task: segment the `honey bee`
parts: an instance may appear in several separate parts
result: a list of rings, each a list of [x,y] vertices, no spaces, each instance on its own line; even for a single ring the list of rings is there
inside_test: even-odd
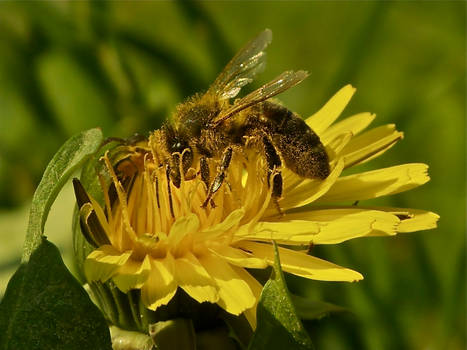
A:
[[[199,173],[207,188],[207,196],[202,206],[215,205],[212,198],[223,184],[234,152],[246,147],[246,143],[253,144],[264,157],[268,170],[267,180],[272,189],[272,197],[277,201],[282,197],[283,183],[281,170],[285,162],[285,167],[302,177],[316,179],[325,179],[330,172],[328,155],[319,137],[303,120],[300,116],[277,103],[268,100],[303,81],[309,74],[304,71],[286,71],[265,85],[241,98],[233,100],[244,86],[252,81],[257,74],[264,69],[266,56],[265,49],[272,39],[271,31],[266,29],[245,45],[227,65],[205,93],[195,95],[177,107],[172,119],[164,123],[161,129],[151,134],[162,151],[162,162],[166,167],[166,176],[176,187],[180,186],[182,175],[185,179],[188,171],[194,164],[199,162]],[[220,161],[217,171],[211,182],[209,162],[213,158]]]

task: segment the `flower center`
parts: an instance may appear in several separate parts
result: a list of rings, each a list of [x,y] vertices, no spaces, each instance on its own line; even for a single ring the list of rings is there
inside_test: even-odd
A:
[[[107,152],[103,159],[113,181],[105,195],[109,238],[112,245],[120,251],[133,250],[133,257],[139,260],[149,254],[155,258],[162,258],[170,251],[175,257],[182,256],[189,251],[199,256],[211,245],[228,245],[232,240],[233,233],[239,225],[247,223],[256,223],[271,203],[271,190],[267,182],[267,168],[263,157],[255,150],[244,149],[234,152],[224,180],[207,205],[203,206],[209,190],[208,185],[201,179],[199,160],[196,156],[192,166],[181,178],[180,187],[175,186],[165,163],[154,160],[159,158],[147,142],[142,147],[124,146],[127,152],[116,161]],[[209,171],[209,180],[211,183],[218,173],[220,160],[211,157],[208,161]]]

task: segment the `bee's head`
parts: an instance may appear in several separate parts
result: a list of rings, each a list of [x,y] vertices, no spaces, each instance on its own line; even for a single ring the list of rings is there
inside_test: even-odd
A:
[[[165,140],[167,149],[169,153],[173,153],[177,152],[181,154],[185,149],[190,148],[188,140],[189,138],[187,134],[179,131],[181,130],[175,129],[171,124],[166,124],[163,126],[163,130],[166,136]]]
[[[181,156],[182,166],[184,175],[186,173],[193,162],[193,152],[189,142],[190,137],[186,134],[175,128],[170,124],[164,124],[162,128],[163,132],[165,135],[165,140],[167,151],[171,154],[173,159],[180,159],[180,154]],[[179,160],[174,164],[178,164]],[[175,166],[178,168],[178,165]]]

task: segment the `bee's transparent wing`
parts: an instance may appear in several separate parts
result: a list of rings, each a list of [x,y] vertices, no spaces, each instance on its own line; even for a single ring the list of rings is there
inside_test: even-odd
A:
[[[292,71],[288,71],[284,72],[273,80],[242,98],[235,101],[235,103],[229,108],[219,114],[214,123],[218,125],[225,120],[231,117],[235,114],[251,106],[268,99],[283,92],[284,91],[296,85],[305,79],[309,74],[305,71],[301,70],[296,72]]]
[[[268,29],[266,29],[248,43],[235,55],[216,79],[207,92],[213,93],[222,99],[229,99],[234,97],[238,94],[242,87],[251,82],[256,74],[262,71],[265,66],[266,53],[264,51],[272,39],[272,32]]]

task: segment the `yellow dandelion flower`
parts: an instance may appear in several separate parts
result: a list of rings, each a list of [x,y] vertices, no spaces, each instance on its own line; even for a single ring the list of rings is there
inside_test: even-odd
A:
[[[335,123],[356,90],[348,84],[334,95],[323,108],[306,120],[306,124],[318,135],[328,155],[330,172],[324,179],[301,177],[285,166],[271,171],[266,158],[254,142],[245,142],[244,147],[235,150],[218,189],[206,204],[210,189],[202,175],[199,159],[193,160],[185,167],[179,161],[178,184],[173,179],[174,175],[160,158],[161,130],[154,131],[148,139],[116,147],[102,156],[109,182],[102,175],[101,184],[105,205],[101,205],[86,193],[78,181],[74,181],[80,212],[82,231],[95,248],[85,259],[84,271],[87,281],[113,282],[121,291],[140,290],[142,303],[150,310],[155,310],[171,301],[179,288],[199,303],[207,302],[217,304],[228,313],[236,315],[244,314],[254,328],[256,323],[255,312],[262,286],[251,274],[252,270],[266,268],[274,263],[272,240],[278,242],[282,269],[286,272],[309,279],[328,281],[357,281],[363,278],[360,273],[307,254],[309,244],[336,244],[358,237],[395,235],[399,232],[409,232],[434,228],[439,216],[427,211],[401,208],[353,206],[354,202],[398,193],[422,185],[429,180],[426,164],[406,164],[343,176],[344,169],[364,163],[382,154],[403,137],[392,125],[385,125],[363,132],[376,116],[369,113],[361,113]],[[282,177],[282,192],[279,201],[269,180],[280,170]],[[212,157],[207,164],[212,175],[218,173],[222,165],[221,157]],[[256,56],[264,49],[264,45],[253,52]],[[178,159],[184,159],[184,153],[178,153]]]
[[[215,206],[202,207],[206,197],[206,187],[198,175],[190,180],[182,180],[179,188],[167,183],[166,169],[154,161],[153,138],[118,150],[118,166],[113,166],[107,153],[103,158],[112,179],[111,185],[104,188],[107,212],[92,198],[80,200],[82,221],[95,236],[94,240],[100,246],[87,257],[84,266],[86,280],[104,282],[111,279],[120,290],[140,289],[143,302],[152,311],[168,303],[179,287],[198,302],[216,303],[228,312],[237,315],[245,313],[251,324],[255,325],[255,309],[262,287],[250,274],[249,269],[261,269],[273,264],[274,260],[271,239],[283,246],[279,249],[283,271],[310,279],[328,281],[358,281],[364,277],[359,273],[309,255],[303,249],[295,250],[310,244],[334,244],[358,237],[390,235],[434,228],[438,218],[436,214],[420,210],[382,207],[355,207],[353,202],[407,191],[429,181],[425,164],[407,164],[345,176],[340,176],[344,169],[367,161],[381,154],[394,145],[403,135],[390,124],[361,133],[374,119],[374,115],[367,113],[357,114],[332,125],[356,90],[350,86],[345,86],[319,111],[306,121],[320,136],[330,158],[331,174],[324,180],[308,179],[300,177],[286,168],[282,170],[284,181],[283,199],[279,203],[284,215],[279,214],[276,205],[271,199],[271,188],[268,184],[264,157],[253,150],[247,154],[235,153],[227,175],[227,183],[214,195]],[[88,220],[92,212],[97,216],[98,221]]]

